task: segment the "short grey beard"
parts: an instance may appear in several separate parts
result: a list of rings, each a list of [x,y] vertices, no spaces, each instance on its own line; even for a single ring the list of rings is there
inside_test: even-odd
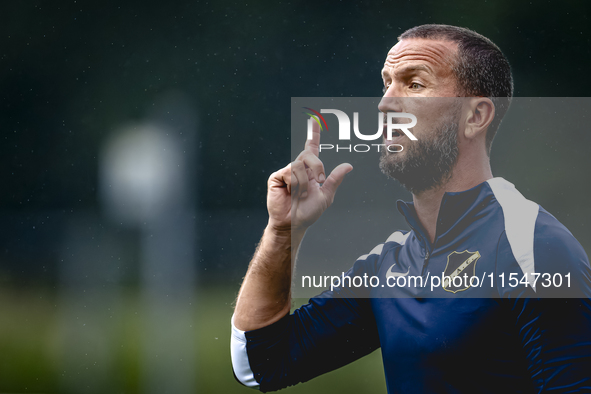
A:
[[[409,143],[404,159],[398,160],[397,153],[392,153],[384,149],[380,159],[380,168],[383,173],[390,178],[398,180],[406,189],[415,194],[440,186],[449,180],[458,157],[458,147],[457,138],[458,124],[457,115],[437,129],[435,135],[431,140],[420,139]]]

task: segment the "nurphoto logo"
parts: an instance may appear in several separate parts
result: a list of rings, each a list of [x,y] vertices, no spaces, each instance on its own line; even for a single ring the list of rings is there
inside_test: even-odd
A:
[[[408,113],[389,112],[385,114],[383,113],[378,113],[378,130],[373,134],[363,134],[359,129],[359,112],[353,112],[353,132],[358,139],[365,141],[372,141],[381,139],[382,137],[386,138],[387,143],[362,144],[349,145],[331,144],[319,144],[319,151],[335,149],[336,151],[361,152],[361,153],[368,152],[375,146],[378,153],[383,146],[390,152],[394,153],[403,151],[403,146],[399,144],[393,143],[395,139],[402,137],[403,133],[411,140],[416,141],[417,139],[409,129],[417,125],[417,119],[415,115]],[[349,116],[343,111],[335,109],[320,109],[320,112],[308,107],[302,107],[310,112],[303,112],[309,116],[307,123],[307,139],[311,140],[313,136],[313,126],[315,121],[318,125],[320,130],[324,130],[328,131],[328,126],[326,121],[322,114],[332,114],[336,116],[339,126],[339,141],[351,141],[351,124]],[[410,119],[410,122],[404,123],[398,123],[404,119]]]

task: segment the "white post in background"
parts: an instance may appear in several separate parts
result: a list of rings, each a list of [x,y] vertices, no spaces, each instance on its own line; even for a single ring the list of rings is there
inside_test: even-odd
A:
[[[147,394],[166,393],[182,394],[196,392],[195,298],[195,265],[197,260],[195,253],[196,220],[193,205],[193,180],[188,176],[193,163],[194,126],[176,128],[184,114],[177,112],[176,118],[164,116],[149,123],[131,125],[114,134],[103,150],[101,166],[101,197],[113,219],[136,226],[140,231],[141,260],[140,269],[142,312],[142,326],[137,334],[141,337],[142,351],[140,363],[142,391]],[[170,111],[160,112],[169,115]]]

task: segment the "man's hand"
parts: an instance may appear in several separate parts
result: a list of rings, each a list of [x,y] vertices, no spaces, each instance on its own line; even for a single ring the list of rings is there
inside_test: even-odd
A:
[[[326,179],[324,166],[319,157],[320,130],[318,124],[314,122],[312,139],[306,141],[305,148],[294,161],[287,166],[271,175],[268,181],[268,188],[267,203],[269,214],[269,224],[272,228],[280,231],[291,230],[300,233],[305,232],[308,227],[313,224],[332,203],[337,189],[346,174],[354,168],[350,164],[344,163],[336,167]]]
[[[307,228],[317,220],[324,211],[333,201],[336,190],[347,173],[352,170],[352,165],[344,163],[336,167],[325,180],[323,163],[318,159],[320,136],[319,126],[314,125],[312,139],[307,141],[304,149],[294,162],[274,173],[269,177],[267,202],[269,214],[269,222],[249,267],[237,299],[233,322],[237,328],[246,331],[264,327],[275,322],[289,312],[291,304],[291,283],[293,264],[297,250]]]

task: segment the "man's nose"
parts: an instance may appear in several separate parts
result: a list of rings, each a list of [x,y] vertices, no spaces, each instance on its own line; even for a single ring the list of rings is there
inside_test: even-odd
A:
[[[391,89],[388,89],[378,105],[378,110],[384,113],[391,112],[403,112],[402,99],[401,97],[397,97],[389,94]]]

